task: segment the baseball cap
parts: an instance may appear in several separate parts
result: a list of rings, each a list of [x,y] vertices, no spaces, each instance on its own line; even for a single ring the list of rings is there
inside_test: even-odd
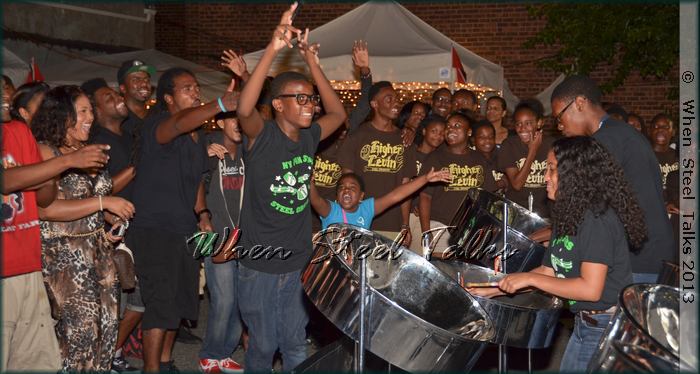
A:
[[[136,72],[146,72],[152,78],[155,74],[156,70],[151,66],[147,65],[142,61],[134,59],[135,60],[128,60],[122,63],[122,64],[118,71],[117,76],[118,84],[123,84],[125,77],[129,74]]]

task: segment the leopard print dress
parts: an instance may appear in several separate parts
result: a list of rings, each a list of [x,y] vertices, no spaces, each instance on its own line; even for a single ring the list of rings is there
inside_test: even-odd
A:
[[[115,348],[118,325],[118,302],[119,292],[116,268],[112,258],[113,246],[107,239],[103,230],[104,221],[102,212],[97,212],[74,221],[66,222],[41,221],[43,274],[50,300],[54,317],[58,322],[55,328],[59,343],[64,371],[109,371]],[[112,189],[112,182],[105,169],[93,177],[79,170],[69,170],[62,175],[58,185],[57,199],[81,199],[109,195]]]

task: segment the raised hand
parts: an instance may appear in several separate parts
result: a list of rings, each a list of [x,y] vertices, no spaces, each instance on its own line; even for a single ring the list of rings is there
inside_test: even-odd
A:
[[[284,47],[293,48],[292,41],[295,34],[299,40],[301,37],[301,30],[298,29],[292,26],[292,16],[298,5],[295,1],[286,12],[284,12],[281,17],[280,22],[273,33],[272,39],[270,43],[274,50],[278,51],[284,48]]]
[[[65,155],[69,165],[73,168],[84,169],[95,169],[102,168],[108,162],[109,158],[108,154],[106,153],[110,148],[110,146],[105,144],[91,144],[93,145],[88,145],[78,150]]]
[[[541,130],[536,130],[533,134],[532,139],[528,145],[528,149],[534,152],[538,150],[542,143],[543,139],[543,131]]]
[[[352,58],[354,65],[361,69],[364,68],[369,68],[369,56],[367,46],[367,42],[362,40],[356,40],[353,45],[352,52]]]
[[[246,63],[242,57],[236,54],[233,50],[229,49],[230,50],[224,50],[220,60],[222,60],[221,65],[228,68],[230,70],[237,76],[242,77],[245,75],[249,75]]]
[[[304,59],[309,65],[313,63],[318,64],[320,61],[318,55],[320,44],[316,43],[309,45],[308,42],[309,29],[307,27],[298,45],[299,51],[301,55]]]
[[[428,182],[451,182],[452,178],[451,174],[448,170],[444,170],[436,171],[432,167],[429,172],[426,175]]]
[[[221,98],[222,101],[227,112],[236,111],[238,106],[239,96],[240,98],[240,92],[236,91],[231,91],[227,90]],[[230,84],[229,89],[233,88]]]

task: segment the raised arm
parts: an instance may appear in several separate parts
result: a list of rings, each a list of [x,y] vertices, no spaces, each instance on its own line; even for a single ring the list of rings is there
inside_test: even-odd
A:
[[[185,109],[184,109],[173,115],[165,121],[159,124],[156,130],[156,139],[159,144],[166,144],[170,142],[180,135],[188,133],[200,127],[203,123],[222,111],[217,99],[204,105]],[[238,99],[239,94],[236,92],[232,92],[233,87],[229,85],[229,90],[221,98],[221,103],[227,111],[237,111]]]
[[[222,62],[221,65],[226,67],[237,76],[240,77],[242,82],[246,82],[250,79],[250,74],[247,69],[247,65],[243,57],[235,53],[233,50],[229,49],[230,50],[224,50],[221,58]]]
[[[359,40],[354,42],[353,47],[353,55],[352,59],[354,64],[358,69],[360,74],[360,82],[361,86],[360,91],[360,95],[355,106],[349,115],[349,126],[348,133],[351,133],[361,125],[367,117],[371,110],[368,98],[369,93],[372,83],[371,71],[369,67],[369,56],[366,41]]]
[[[313,208],[317,213],[321,217],[327,217],[330,212],[331,206],[328,200],[320,196],[318,191],[313,180],[312,180],[310,184],[310,201]]]
[[[451,174],[448,170],[435,171],[433,167],[429,172],[416,178],[409,182],[401,185],[385,195],[380,197],[375,200],[375,215],[378,215],[390,207],[398,203],[415,192],[429,182],[449,182],[451,179]]]
[[[262,117],[256,109],[256,104],[258,100],[271,65],[280,50],[286,47],[293,48],[291,41],[294,35],[300,36],[300,31],[292,26],[292,15],[297,6],[296,2],[291,5],[289,9],[283,13],[280,22],[273,33],[272,38],[259,61],[242,90],[237,113],[242,132],[247,136],[251,145],[263,129],[264,121]]]
[[[330,83],[321,69],[318,56],[318,44],[308,45],[308,35],[309,31],[307,28],[304,36],[299,45],[299,50],[309,67],[313,81],[316,83],[326,114],[317,120],[321,128],[321,140],[326,138],[336,131],[336,130],[345,120],[347,116],[343,105]]]

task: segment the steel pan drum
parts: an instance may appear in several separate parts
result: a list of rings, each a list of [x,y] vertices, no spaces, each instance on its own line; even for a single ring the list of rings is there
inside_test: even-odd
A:
[[[623,289],[619,297],[619,306],[605,332],[596,352],[589,365],[589,371],[607,371],[620,364],[616,362],[630,358],[620,356],[620,352],[626,353],[623,348],[628,345],[637,347],[631,357],[639,357],[639,352],[644,352],[673,364],[676,371],[680,368],[679,351],[679,299],[680,293],[678,289],[663,285],[641,284],[633,284]],[[616,350],[614,343],[619,344]],[[643,366],[643,362],[637,364]]]
[[[472,295],[486,311],[494,324],[496,333],[490,342],[501,345],[523,348],[546,348],[551,344],[563,303],[560,299],[541,292],[537,291],[489,298]],[[433,260],[433,264],[451,278],[458,280],[458,272],[465,282],[493,282],[498,281],[505,275],[501,273],[495,274],[494,270],[458,261],[447,261]]]
[[[348,225],[332,225],[324,236],[315,238],[315,246],[313,258],[302,275],[302,284],[309,299],[331,322],[352,339],[359,341],[359,311],[360,296],[359,282],[359,257],[363,251],[371,251],[367,257],[368,296],[366,304],[367,318],[367,349],[379,357],[400,368],[409,371],[454,371],[469,370],[475,363],[486,344],[494,335],[494,328],[486,312],[471,295],[422,257],[403,247],[397,247],[403,252],[382,258],[378,252],[392,246],[392,241],[372,232]],[[340,252],[344,252],[339,255],[329,255],[329,250]]]
[[[527,236],[540,229],[549,226],[549,222],[517,204],[492,193],[479,189],[469,189],[459,209],[451,222],[450,237],[449,243],[454,249],[464,253],[464,257],[472,259],[487,267],[492,266],[493,258],[501,254],[503,247],[502,220],[504,202],[508,203],[508,227],[507,239],[511,254],[506,261],[506,273],[527,271],[540,266],[545,250],[544,246],[531,240]]]
[[[658,277],[657,283],[667,285],[673,287],[679,287],[680,274],[679,273],[679,265],[663,260],[662,265],[661,271]]]

